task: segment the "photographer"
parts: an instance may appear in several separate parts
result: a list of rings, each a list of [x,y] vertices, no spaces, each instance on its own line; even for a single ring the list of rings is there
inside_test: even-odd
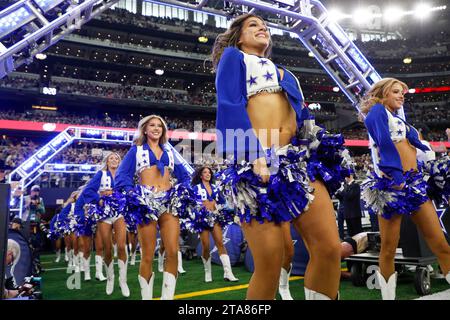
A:
[[[42,245],[43,239],[42,232],[45,231],[45,226],[41,219],[42,215],[45,214],[45,208],[43,199],[40,196],[40,187],[37,185],[33,185],[31,189],[30,194],[24,198],[24,213],[22,217],[25,223],[25,234],[29,235],[29,240],[32,246],[33,250],[33,274],[39,275],[42,270],[40,262],[40,252]]]

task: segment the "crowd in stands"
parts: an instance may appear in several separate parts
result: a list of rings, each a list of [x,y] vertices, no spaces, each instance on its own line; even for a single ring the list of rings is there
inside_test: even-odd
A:
[[[131,114],[127,116],[115,113],[113,114],[105,113],[94,117],[90,115],[80,115],[79,113],[38,111],[34,111],[18,112],[14,110],[8,110],[4,111],[0,111],[0,118],[7,120],[14,120],[42,122],[73,124],[123,128],[136,128],[140,119],[145,116],[151,114],[151,111],[144,115]],[[193,132],[200,128],[196,126],[194,120],[164,116],[163,117],[167,124],[169,130],[182,129]],[[203,131],[215,128],[215,120],[204,120],[195,120],[196,121],[201,121],[201,129]]]
[[[447,47],[449,36],[444,30],[443,32],[430,34],[425,37],[412,37],[408,39],[393,39],[386,41],[367,41],[363,42],[358,40],[354,42],[364,53],[375,58],[391,58],[396,55],[399,56],[407,55],[428,57],[433,56],[448,56]],[[106,22],[119,24],[132,25],[147,29],[162,30],[167,30],[168,27],[177,27],[178,32],[194,35],[217,35],[225,30],[208,24],[189,21],[189,22],[176,18],[146,16],[132,13],[124,9],[117,9],[112,10],[107,10],[101,15],[94,18]],[[300,51],[302,47],[298,45],[298,40],[289,37],[277,35],[273,35],[273,39],[275,44],[275,48],[298,48]]]

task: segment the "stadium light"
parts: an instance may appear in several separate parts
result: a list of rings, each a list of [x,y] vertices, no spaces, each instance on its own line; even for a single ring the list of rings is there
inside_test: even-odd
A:
[[[364,23],[369,19],[371,18],[371,14],[370,13],[367,9],[359,8],[355,10],[352,16],[353,19],[356,24],[360,25]]]
[[[406,57],[403,59],[403,63],[406,64],[410,64],[412,62],[412,58],[410,57]]]
[[[198,41],[201,43],[206,43],[208,42],[208,38],[205,36],[200,36],[199,38],[198,36]]]
[[[388,7],[384,13],[384,18],[386,22],[391,23],[395,23],[399,21],[403,16],[405,13],[400,8],[396,7]]]
[[[160,76],[164,74],[164,70],[160,69],[156,69],[155,72],[155,74]]]
[[[36,59],[41,60],[45,60],[47,57],[47,55],[43,53],[39,53],[35,55]]]
[[[408,93],[413,94],[417,91],[416,90],[415,88],[410,88],[408,91]]]
[[[349,15],[344,14],[341,10],[336,8],[331,8],[333,9],[328,10],[328,15],[331,21],[336,22],[341,20],[345,18],[352,17]]]
[[[335,88],[334,86],[332,90],[334,91],[332,92],[339,92],[340,88],[339,90],[339,87],[335,86]]]
[[[431,13],[431,7],[429,4],[425,3],[421,3],[417,5],[414,10],[414,15],[415,17],[420,19],[424,19],[429,17]]]
[[[25,25],[34,19],[35,17],[28,8],[22,6],[12,11],[8,8],[0,12],[0,39],[16,30]]]
[[[308,55],[309,57],[313,58],[314,56],[314,54],[310,51],[309,50]]]

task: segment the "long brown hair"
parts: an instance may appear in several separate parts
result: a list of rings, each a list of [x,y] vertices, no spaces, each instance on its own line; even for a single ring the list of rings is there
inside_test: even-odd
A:
[[[369,112],[373,105],[379,103],[384,104],[384,100],[395,83],[396,84],[400,84],[406,92],[408,90],[408,86],[403,82],[397,79],[393,78],[383,78],[374,84],[365,95],[362,99],[360,103],[360,111],[362,115],[366,116]]]
[[[239,41],[244,23],[248,18],[254,17],[264,21],[262,17],[254,14],[250,14],[246,13],[235,18],[229,28],[225,32],[218,35],[215,40],[212,50],[211,58],[214,70],[215,71],[225,48],[229,46],[240,47],[238,43]],[[264,53],[264,58],[269,58],[271,54],[273,44],[270,36],[269,45]]]

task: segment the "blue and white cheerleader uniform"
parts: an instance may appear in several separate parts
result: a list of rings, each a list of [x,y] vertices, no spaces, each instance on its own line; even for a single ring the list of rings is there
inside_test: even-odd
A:
[[[86,203],[83,191],[81,192],[78,197],[75,203],[74,212],[75,218],[77,222],[76,226],[76,230],[77,236],[91,236],[95,233],[96,227],[96,223],[92,216],[85,209],[85,205]]]
[[[175,216],[182,215],[188,210],[187,207],[191,207],[191,194],[188,186],[191,177],[183,162],[174,156],[174,153],[168,143],[160,146],[163,152],[159,160],[155,155],[147,143],[140,146],[134,144],[124,158],[119,167],[116,176],[115,190],[122,194],[126,200],[127,209],[125,213],[125,219],[128,225],[132,225],[147,224],[152,221],[157,221],[162,214],[168,212]],[[157,190],[153,187],[139,184],[135,185],[134,181],[135,173],[139,174],[144,170],[153,166],[156,166],[163,177],[166,173],[165,171],[167,167],[172,179],[172,188],[168,190]]]
[[[389,111],[381,104],[375,104],[370,110],[365,120],[370,139],[370,147],[374,166],[374,170],[362,184],[361,198],[365,202],[370,213],[381,215],[388,220],[395,213],[409,215],[420,208],[420,206],[428,200],[427,191],[428,186],[423,174],[421,165],[418,162],[418,170],[410,170],[406,172],[403,169],[400,156],[394,144],[403,140],[407,139],[412,146],[423,151],[427,151],[430,149],[419,140],[418,131],[405,121]],[[404,182],[404,187],[400,190],[394,187],[401,185]],[[389,176],[387,177],[382,176],[381,172]]]
[[[75,203],[73,202],[71,203],[66,205],[59,214],[59,219],[61,222],[61,226],[62,234],[64,235],[68,235],[72,233],[76,232],[76,227],[77,223],[74,211],[75,211]]]
[[[348,151],[344,148],[344,138],[340,135],[330,135],[322,128],[316,125],[313,117],[305,106],[302,92],[298,79],[285,68],[282,80],[277,65],[268,59],[245,53],[234,47],[226,47],[223,53],[217,69],[216,82],[218,107],[217,114],[217,152],[222,158],[230,160],[231,165],[220,173],[218,185],[226,198],[234,206],[241,221],[250,222],[253,218],[262,223],[265,220],[279,222],[292,220],[307,210],[314,197],[310,182],[319,179],[323,181],[331,195],[339,188],[345,177],[351,173]],[[285,92],[289,102],[296,113],[297,133],[288,145],[278,148],[264,149],[254,133],[246,109],[248,98],[260,92],[281,92]],[[262,183],[260,177],[254,174],[252,162],[260,157],[266,157],[271,175],[268,184]]]
[[[223,228],[233,222],[233,215],[225,206],[226,202],[219,189],[215,184],[210,184],[212,192],[210,195],[202,182],[193,187],[193,191],[197,204],[192,212],[191,216],[187,217],[185,224],[187,230],[193,233],[200,233],[206,230],[212,230],[216,222]],[[216,207],[214,211],[210,211],[203,205],[203,201],[215,201]]]
[[[99,170],[89,182],[84,189],[83,192],[84,201],[88,208],[88,215],[94,223],[102,222],[110,224],[114,224],[116,221],[124,216],[125,201],[113,194],[100,196],[100,192],[112,191],[115,185],[115,180],[110,171],[108,170]],[[102,205],[100,205],[100,201],[103,201]]]
[[[53,216],[49,224],[49,232],[47,235],[48,238],[52,240],[55,240],[60,238],[63,234],[64,233],[63,226],[62,222],[60,221],[60,217],[59,213]]]

